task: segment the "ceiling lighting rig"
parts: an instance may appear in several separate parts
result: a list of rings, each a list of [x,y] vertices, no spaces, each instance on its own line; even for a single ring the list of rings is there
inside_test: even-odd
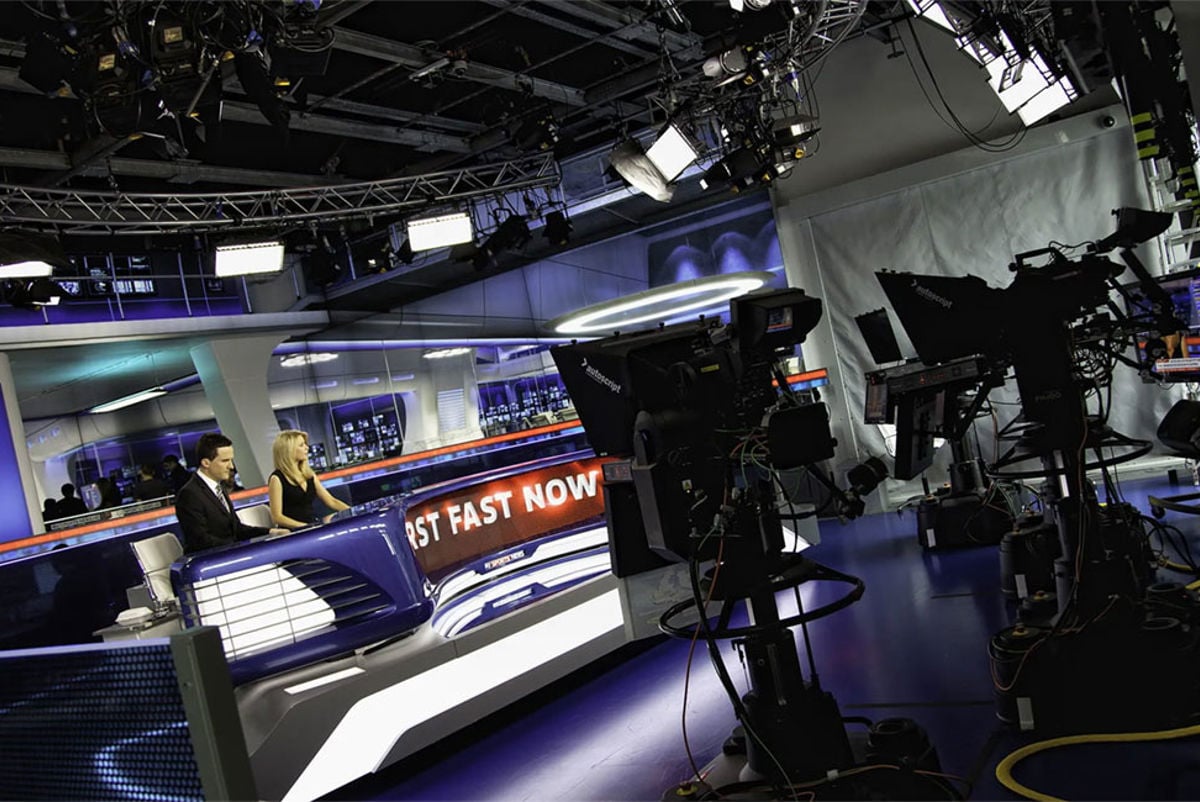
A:
[[[736,19],[725,44],[694,65],[700,69],[677,70],[669,53],[664,52],[660,94],[655,99],[668,117],[667,124],[646,141],[626,135],[610,155],[611,166],[628,184],[658,201],[670,201],[680,180],[699,175],[702,189],[719,187],[738,192],[779,178],[813,150],[820,127],[807,72],[817,65],[858,25],[866,8],[866,0],[831,0],[817,4],[780,0],[743,0],[729,3]]]
[[[288,111],[281,97],[296,77],[324,74],[335,32],[317,23],[318,0],[283,3],[243,0],[186,2],[163,0],[127,0],[118,3],[92,4],[90,10],[72,15],[70,6],[61,3],[31,2],[24,4],[38,16],[39,29],[29,37],[20,75],[27,83],[48,94],[69,94],[83,101],[91,135],[103,133],[118,138],[145,133],[170,142],[165,151],[172,157],[186,156],[192,140],[205,140],[204,124],[219,123],[222,83],[236,74],[245,92],[280,133],[287,133]]]
[[[1055,19],[1082,12],[1078,4],[1065,3],[1056,11],[1052,0],[1033,0],[1020,4],[999,0],[985,0],[969,3],[950,0],[906,0],[916,16],[952,33],[960,51],[984,67],[988,74],[988,83],[1008,112],[1017,114],[1026,126],[1036,123],[1094,88],[1063,40],[1056,32]]]

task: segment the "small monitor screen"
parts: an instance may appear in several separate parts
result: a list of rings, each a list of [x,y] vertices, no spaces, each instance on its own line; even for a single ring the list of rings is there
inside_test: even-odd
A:
[[[767,318],[767,324],[766,328],[767,332],[787,331],[791,329],[793,317],[791,307],[780,307],[780,308],[769,310]]]
[[[887,379],[885,374],[880,373],[873,376],[869,373],[867,377],[864,417],[864,422],[870,424],[883,424],[891,422],[888,413],[888,396]]]
[[[1169,296],[1174,316],[1183,326],[1179,331],[1161,332],[1149,320],[1146,329],[1136,336],[1137,357],[1144,370],[1147,379],[1178,382],[1200,382],[1200,269],[1159,277],[1156,282]],[[1131,317],[1144,316],[1151,314],[1151,303],[1139,285],[1130,285],[1126,288],[1128,295],[1127,310]]]
[[[886,310],[882,308],[856,317],[855,321],[873,359],[879,365],[895,362],[902,361],[900,348]]]

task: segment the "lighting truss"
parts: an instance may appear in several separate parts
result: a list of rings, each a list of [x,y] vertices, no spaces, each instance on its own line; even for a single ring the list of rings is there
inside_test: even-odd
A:
[[[793,56],[802,68],[806,68],[820,61],[853,30],[857,28],[867,6],[867,0],[827,0],[816,5],[816,14],[808,20],[808,27],[800,34],[798,44],[794,47]]]
[[[328,186],[243,192],[179,194],[89,191],[0,184],[0,223],[50,228],[63,233],[145,235],[286,227],[297,223],[343,221],[392,214],[437,204],[530,189],[557,186],[561,180],[559,166],[551,153],[524,159],[386,180]]]

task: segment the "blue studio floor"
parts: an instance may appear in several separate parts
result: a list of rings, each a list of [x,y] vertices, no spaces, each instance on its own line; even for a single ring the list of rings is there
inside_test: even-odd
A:
[[[986,646],[991,635],[1012,621],[1012,608],[1000,591],[997,547],[927,552],[917,543],[915,513],[871,515],[842,526],[833,520],[821,524],[822,543],[806,553],[816,561],[866,580],[863,601],[809,626],[822,686],[837,697],[843,716],[913,717],[927,730],[939,754],[943,770],[972,781],[972,799],[1015,799],[993,776],[996,763],[1015,748],[1034,739],[1004,729],[995,717]],[[689,643],[677,640],[660,640],[629,649],[376,774],[338,790],[335,799],[460,800],[658,800],[666,789],[691,775],[681,724]],[[1017,779],[1046,794],[1072,799],[1200,799],[1200,761],[1194,741],[1076,746],[1028,757],[1016,770]],[[688,685],[687,737],[693,755],[701,767],[717,754],[736,720],[702,646],[696,650]],[[1191,491],[1192,487],[1170,488],[1165,480],[1126,481],[1121,487],[1126,499],[1146,513],[1145,495]],[[1188,532],[1194,552],[1200,556],[1200,518],[1167,512],[1167,520]],[[842,587],[822,582],[804,589],[807,607],[842,593]],[[732,648],[722,647],[730,674],[744,693],[746,675]],[[781,593],[781,614],[794,610],[794,601]]]

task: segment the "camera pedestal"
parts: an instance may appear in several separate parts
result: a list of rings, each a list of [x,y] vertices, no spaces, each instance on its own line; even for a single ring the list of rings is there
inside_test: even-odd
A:
[[[725,743],[721,754],[701,774],[702,779],[667,789],[664,799],[700,799],[704,798],[775,799],[789,787],[822,798],[959,799],[958,791],[930,773],[940,771],[937,754],[923,730],[910,719],[885,719],[873,725],[865,737],[850,738],[834,696],[820,688],[809,643],[804,639],[810,670],[806,680],[791,628],[836,612],[860,598],[864,588],[862,581],[814,562],[800,555],[754,554],[751,537],[727,544],[736,556],[717,565],[703,587],[692,562],[693,603],[680,603],[665,613],[659,626],[676,637],[693,637],[693,630],[673,626],[672,619],[685,610],[702,609],[701,596],[723,603],[715,623],[702,616],[700,625],[711,650],[718,639],[729,639],[742,650],[751,688],[740,700],[720,663],[717,667],[742,723]],[[801,604],[796,615],[780,619],[775,594],[813,580],[838,581],[853,587],[839,599],[807,612]],[[734,604],[744,601],[751,624],[735,628],[729,624]]]
[[[977,490],[971,490],[964,493],[926,496],[919,504],[917,510],[918,541],[926,549],[966,546],[996,545],[1012,527],[1012,517],[1008,513],[984,503],[985,494]]]
[[[822,772],[815,776],[789,777],[797,794],[813,794],[812,799],[901,799],[924,800],[941,798],[958,799],[958,793],[939,778],[918,772],[940,772],[940,766],[936,753],[922,729],[909,718],[882,719],[868,731],[857,731],[848,735],[852,756],[851,765],[838,771]],[[720,788],[720,798],[735,800],[771,800],[780,798],[778,792],[788,790],[783,785],[775,784],[750,768],[746,753],[746,735],[739,726],[723,745],[722,752],[701,769],[702,782],[687,781],[666,789],[661,798],[665,802],[718,798],[712,793]]]

